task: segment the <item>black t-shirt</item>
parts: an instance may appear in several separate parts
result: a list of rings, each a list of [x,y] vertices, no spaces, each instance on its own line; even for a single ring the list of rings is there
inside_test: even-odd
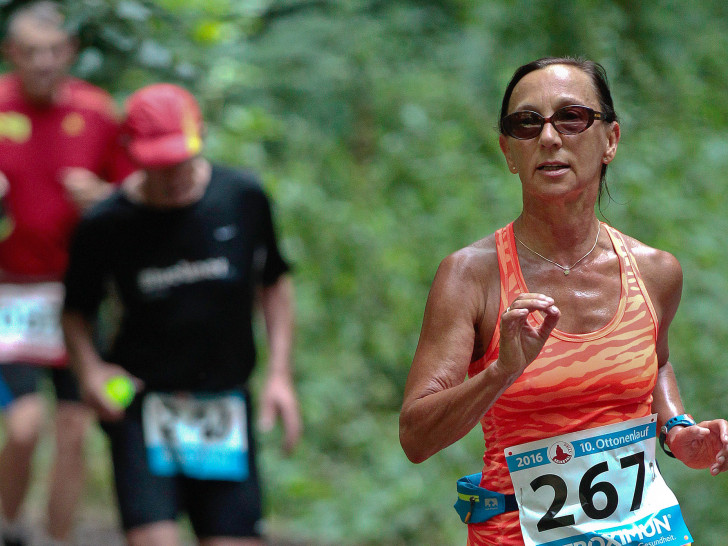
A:
[[[201,200],[189,206],[177,209],[159,209],[133,203],[121,191],[93,208],[82,220],[73,239],[65,282],[66,290],[65,309],[80,312],[90,319],[94,318],[111,280],[116,286],[124,310],[119,332],[108,358],[143,380],[149,389],[211,391],[227,389],[245,382],[254,366],[255,351],[252,327],[252,307],[256,286],[273,284],[288,268],[277,247],[269,202],[256,179],[249,174],[213,165],[211,179]]]

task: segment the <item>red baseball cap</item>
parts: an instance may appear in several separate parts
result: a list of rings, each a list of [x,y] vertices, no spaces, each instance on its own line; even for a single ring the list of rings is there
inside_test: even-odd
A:
[[[181,87],[166,82],[143,87],[131,95],[126,102],[126,118],[124,124],[124,133],[128,139],[127,146],[129,155],[140,166],[146,168],[166,167],[180,163],[200,153],[202,149],[202,118],[199,107],[193,95]]]

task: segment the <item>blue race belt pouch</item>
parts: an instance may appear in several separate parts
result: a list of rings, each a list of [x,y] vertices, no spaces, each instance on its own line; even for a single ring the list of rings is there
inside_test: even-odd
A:
[[[496,515],[519,510],[514,494],[503,494],[485,489],[479,486],[482,474],[477,473],[460,478],[457,482],[457,491],[458,497],[454,507],[463,522],[467,524],[484,522]]]

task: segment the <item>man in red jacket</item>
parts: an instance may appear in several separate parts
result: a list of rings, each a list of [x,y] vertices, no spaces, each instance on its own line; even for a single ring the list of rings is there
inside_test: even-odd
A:
[[[0,191],[4,216],[0,222],[0,384],[0,405],[3,409],[6,441],[0,455],[0,495],[5,545],[22,544],[25,539],[20,517],[29,482],[32,457],[44,420],[43,398],[39,389],[43,378],[50,375],[56,391],[56,452],[49,493],[47,533],[61,543],[70,539],[76,506],[83,487],[83,441],[93,416],[79,401],[77,386],[66,366],[66,355],[58,322],[63,293],[61,281],[66,268],[69,239],[84,208],[110,194],[113,186],[104,180],[118,180],[131,169],[122,152],[118,152],[118,125],[111,96],[100,89],[67,74],[75,56],[75,42],[63,27],[64,19],[56,3],[44,1],[24,5],[10,17],[2,50],[14,71],[0,77]]]

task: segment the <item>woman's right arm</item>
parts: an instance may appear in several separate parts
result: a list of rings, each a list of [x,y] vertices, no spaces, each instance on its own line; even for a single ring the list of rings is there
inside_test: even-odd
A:
[[[486,308],[489,281],[484,272],[483,251],[471,248],[455,253],[444,260],[439,267],[428,298],[419,341],[405,387],[404,399],[400,415],[400,442],[410,461],[419,463],[466,435],[539,353],[559,317],[559,312],[550,298],[540,294],[521,294],[501,318],[501,338],[499,359],[479,374],[465,381]],[[537,331],[527,324],[526,317],[535,310],[542,310],[547,318]]]

